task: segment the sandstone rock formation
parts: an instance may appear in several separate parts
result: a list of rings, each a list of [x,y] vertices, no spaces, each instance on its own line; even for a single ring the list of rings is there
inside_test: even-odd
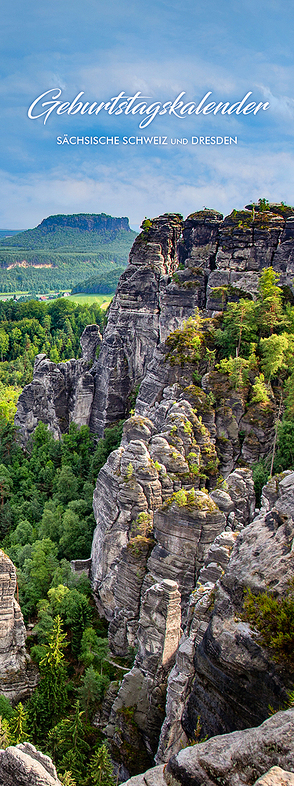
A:
[[[1,599],[0,612],[0,669],[1,677],[0,692],[10,700],[15,702],[29,695],[37,685],[37,672],[25,650],[25,628],[20,607],[14,596],[16,589],[16,572],[13,564],[6,554],[0,550],[0,595]]]
[[[261,726],[214,737],[206,742],[180,751],[177,756],[171,758],[165,770],[165,780],[168,786],[175,786],[181,784],[192,786],[215,786],[221,782],[225,786],[240,786],[245,784],[250,786],[273,766],[277,766],[293,773],[294,765],[294,709],[285,711],[277,713],[265,721]]]
[[[55,364],[43,354],[37,355],[35,359],[33,381],[24,388],[19,398],[15,423],[19,427],[21,438],[25,445],[40,420],[47,425],[56,439],[68,430],[69,424],[73,421],[78,425],[88,425],[89,423],[94,391],[94,381],[89,369],[93,362],[97,348],[102,339],[97,325],[90,325],[85,328],[80,340],[83,356],[81,360],[70,360],[64,363]]]
[[[43,419],[56,436],[65,431],[72,419],[78,424],[89,423],[93,432],[101,436],[105,425],[127,416],[132,400],[149,367],[149,382],[144,385],[143,401],[151,401],[145,394],[151,381],[160,397],[167,382],[168,371],[158,368],[160,347],[169,335],[194,313],[196,306],[207,316],[219,313],[227,300],[236,302],[243,293],[256,298],[259,276],[263,268],[271,265],[279,272],[282,286],[291,289],[294,269],[294,211],[273,205],[271,210],[256,215],[254,221],[249,211],[234,211],[224,219],[220,213],[212,210],[203,210],[189,216],[184,222],[179,214],[165,214],[143,224],[143,231],[136,239],[130,254],[129,264],[120,279],[116,295],[112,302],[99,356],[89,372],[79,363],[54,364],[40,356],[37,362],[33,383],[25,388],[20,397],[16,421],[26,442],[39,420]],[[241,452],[238,440],[238,429],[246,434],[241,456],[250,463],[265,455],[272,438],[272,418],[269,413],[263,424],[258,427],[252,412],[246,413],[241,401],[229,391],[229,403],[224,407],[223,382],[210,377],[211,392],[220,387],[215,421],[218,431],[220,454],[224,453],[223,464],[226,475],[232,471]],[[260,427],[267,434],[263,445]],[[85,360],[89,359],[85,348]]]
[[[284,705],[287,698],[286,692],[292,685],[290,672],[273,662],[271,653],[260,646],[254,632],[242,618],[244,589],[248,587],[255,593],[269,591],[279,597],[286,593],[293,575],[294,553],[292,548],[294,533],[293,513],[294,473],[286,472],[269,482],[264,490],[263,497],[268,510],[264,507],[252,523],[240,532],[224,575],[220,577],[217,586],[212,617],[201,641],[196,649],[194,661],[196,675],[191,695],[186,706],[182,720],[186,733],[192,738],[200,714],[203,734],[220,734],[258,724],[267,717],[269,704],[275,709]],[[270,499],[273,504],[269,511]]]
[[[264,488],[260,513],[254,520],[255,500],[250,466],[271,453],[277,408],[273,395],[267,406],[250,403],[251,378],[241,390],[213,362],[201,338],[203,332],[216,327],[225,303],[247,295],[255,300],[262,268],[272,265],[281,275],[281,285],[290,290],[294,268],[294,211],[275,206],[253,218],[249,211],[235,211],[224,219],[217,211],[205,210],[182,219],[178,214],[166,214],[143,224],[143,230],[135,242],[110,309],[98,359],[94,360],[98,328],[87,328],[81,340],[84,360],[54,365],[43,356],[37,357],[33,383],[24,390],[19,402],[17,419],[25,442],[41,418],[58,438],[71,422],[88,423],[94,434],[101,436],[105,426],[133,412],[125,423],[121,446],[111,454],[99,474],[94,495],[95,530],[92,549],[91,576],[97,610],[109,620],[109,643],[114,654],[125,657],[136,644],[139,650],[133,669],[125,676],[110,713],[108,733],[127,767],[134,747],[144,750],[141,769],[154,761],[164,762],[192,737],[201,723],[201,735],[222,734],[260,724],[267,716],[269,703],[277,710],[285,701],[290,676],[278,667],[242,618],[243,590],[248,586],[257,592],[269,589],[282,596],[293,568],[294,473],[284,473]],[[177,331],[196,309],[200,309],[199,354],[180,355]],[[184,632],[176,652],[163,663],[169,623],[169,592],[176,594],[176,641],[179,637],[179,607]],[[250,774],[250,784],[272,764],[286,766],[287,761],[265,761],[263,770]],[[159,739],[167,687],[166,715]],[[144,782],[153,784],[152,769]],[[203,783],[214,784],[211,773]],[[170,769],[170,778],[178,777]],[[155,770],[162,779],[162,769]]]
[[[0,750],[0,786],[61,786],[61,783],[57,776],[56,769],[50,758],[39,751],[30,743],[26,742],[25,743],[9,747],[4,750]]]
[[[294,711],[293,709],[282,712],[278,712],[258,727],[214,737],[207,741],[184,749],[170,759],[167,765],[160,765],[149,770],[126,781],[126,786],[219,786],[220,782],[224,786],[292,786],[294,779]]]
[[[130,757],[126,755],[124,742],[124,725],[130,712],[152,760],[157,748],[158,738],[164,715],[165,694],[167,675],[173,663],[180,639],[181,623],[180,595],[176,582],[165,580],[152,586],[145,592],[141,608],[138,632],[138,651],[132,670],[125,676],[112,708],[109,721],[105,731],[114,745],[114,750],[118,747],[123,762],[129,770],[131,766]],[[123,727],[119,720],[123,718],[124,722]]]
[[[233,532],[228,525],[225,531],[218,535],[210,548],[204,564],[200,572],[196,587],[190,597],[187,623],[177,651],[175,664],[168,677],[165,717],[161,730],[158,748],[155,758],[157,764],[168,761],[170,757],[188,744],[188,739],[183,729],[181,720],[185,706],[191,692],[193,681],[195,677],[194,658],[195,649],[202,639],[210,620],[214,601],[216,583],[223,574],[228,564],[231,552],[238,535],[238,531]],[[217,491],[218,495],[228,496],[225,492]]]

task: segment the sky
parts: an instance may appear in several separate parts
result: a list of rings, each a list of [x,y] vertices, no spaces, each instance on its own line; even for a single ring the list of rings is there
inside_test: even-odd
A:
[[[294,78],[293,33],[294,5],[277,0],[249,0],[244,4],[227,0],[148,0],[50,0],[50,4],[43,0],[10,0],[1,11],[0,152],[0,228],[23,229],[35,226],[47,216],[58,213],[108,213],[115,216],[129,216],[131,227],[138,228],[143,218],[176,211],[185,216],[204,207],[215,208],[225,214],[259,198],[294,204],[294,160],[293,156]],[[263,105],[256,114],[241,112],[250,102]],[[184,114],[179,116],[168,111],[180,94],[175,111],[180,115],[179,100],[183,100]],[[138,104],[150,114],[130,113]],[[41,105],[50,100],[60,101],[44,119],[52,104]],[[157,107],[157,114],[152,121],[150,105]],[[73,113],[79,99],[84,110]],[[111,101],[121,94],[110,115]],[[215,139],[238,142],[212,144]],[[107,137],[119,142],[102,144]],[[199,111],[210,103],[208,114]],[[126,98],[138,97],[128,106]],[[235,111],[221,113],[235,104]],[[122,102],[121,114],[114,114]],[[139,124],[149,121],[148,125],[140,129]],[[219,103],[222,107],[214,114],[214,109]],[[238,104],[249,93],[243,105]]]

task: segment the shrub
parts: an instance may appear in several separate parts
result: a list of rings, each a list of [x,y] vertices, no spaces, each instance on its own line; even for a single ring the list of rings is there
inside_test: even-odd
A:
[[[254,595],[250,589],[246,589],[245,593],[244,610],[244,618],[257,629],[259,634],[258,638],[261,645],[272,650],[272,657],[274,661],[284,665],[291,670],[294,670],[294,583],[292,580],[287,595],[281,598],[274,597],[266,592]]]

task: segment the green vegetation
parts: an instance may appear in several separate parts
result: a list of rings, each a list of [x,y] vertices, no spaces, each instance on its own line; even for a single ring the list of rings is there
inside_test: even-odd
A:
[[[59,771],[61,782],[70,786],[94,786],[98,783],[102,783],[106,786],[114,786],[111,760],[106,746],[101,739],[101,735],[89,722],[102,699],[111,678],[117,674],[108,660],[107,638],[98,638],[92,627],[84,627],[89,640],[100,642],[100,661],[103,653],[106,674],[101,675],[92,666],[84,671],[83,658],[88,652],[87,647],[73,659],[67,652],[69,645],[68,638],[71,628],[71,620],[63,627],[61,617],[57,614],[52,621],[51,629],[44,636],[43,646],[35,645],[30,652],[34,658],[37,647],[43,651],[39,658],[40,681],[35,691],[24,707],[20,701],[13,711],[8,700],[0,696],[0,741],[2,748],[29,740],[52,757]],[[102,625],[87,599],[88,607],[96,626]],[[90,755],[90,767],[87,766]]]
[[[54,290],[70,289],[79,282],[98,274],[110,272],[110,280],[113,280],[113,269],[119,267],[124,269],[127,263],[129,251],[137,234],[129,228],[127,219],[115,219],[104,214],[79,214],[71,216],[51,216],[34,229],[22,232],[0,239],[0,290],[7,293],[16,290],[44,293]],[[110,290],[101,289],[102,293]]]
[[[106,294],[110,294],[115,292],[120,276],[124,272],[124,268],[120,267],[116,267],[111,270],[101,274],[91,277],[84,281],[80,282],[74,287],[72,289],[72,294],[79,293]]]
[[[225,376],[228,385],[239,392],[246,407],[255,407],[255,419],[275,412],[275,435],[272,454],[264,462],[260,462],[254,469],[257,496],[260,497],[262,479],[266,482],[268,476],[275,472],[294,467],[294,309],[289,293],[280,287],[278,274],[270,267],[264,269],[260,275],[258,295],[255,301],[242,297],[236,302],[225,302],[224,294],[221,290],[217,293],[222,300],[222,313],[213,320],[201,319],[198,311],[167,339],[167,357],[172,364],[184,367],[187,363],[194,366],[193,378],[196,382],[208,371],[215,386],[213,394],[214,398],[218,391],[221,402],[228,394],[229,388],[224,386],[216,372]],[[262,204],[260,214],[268,213],[267,207]],[[194,461],[194,473],[197,468]],[[240,432],[239,439],[243,438]]]
[[[79,428],[73,424],[60,441],[55,441],[45,425],[39,423],[25,453],[18,443],[15,427],[3,419],[0,423],[0,526],[1,547],[7,552],[18,568],[19,593],[22,610],[26,618],[35,617],[38,604],[45,598],[50,588],[63,584],[73,587],[69,561],[73,559],[87,559],[90,554],[93,531],[95,524],[92,508],[92,496],[97,475],[111,451],[120,444],[122,424],[115,425],[105,430],[105,437],[96,443],[87,426]],[[63,615],[66,620],[66,608]]]
[[[71,571],[69,560],[89,557],[95,523],[92,510],[92,499],[95,480],[110,451],[120,444],[122,423],[106,429],[104,438],[96,442],[86,426],[79,428],[73,424],[59,442],[55,441],[45,425],[40,422],[26,451],[20,447],[14,425],[1,417],[0,422],[0,519],[1,547],[13,560],[17,568],[19,598],[25,619],[34,621],[34,634],[28,640],[32,659],[39,665],[40,681],[30,700],[23,706],[20,702],[14,711],[6,699],[0,696],[0,742],[3,747],[28,739],[53,758],[65,785],[93,786],[100,781],[111,786],[112,778],[109,756],[101,735],[90,722],[111,680],[122,674],[110,663],[106,624],[99,619],[90,595],[90,587],[84,573],[80,578]]]
[[[272,650],[272,658],[278,663],[285,666],[290,670],[294,670],[294,585],[292,581],[286,596],[281,598],[277,598],[265,592],[255,595],[248,588],[245,593],[244,610],[244,617],[259,633],[258,639],[261,645],[266,647]]]
[[[67,299],[77,304],[87,304],[91,305],[91,304],[95,303],[103,310],[107,309],[110,304],[112,300],[112,295],[75,294],[74,295],[70,295]]]
[[[79,340],[84,328],[89,324],[97,323],[102,331],[105,315],[96,302],[82,305],[72,302],[70,298],[61,298],[54,301],[46,303],[33,300],[23,303],[15,301],[0,301],[0,383],[5,386],[22,387],[32,380],[34,359],[37,353],[45,353],[52,361],[57,362],[80,356],[81,352]],[[0,387],[0,411],[5,409],[4,403],[10,404],[12,394],[11,390],[6,390],[3,401],[2,391]]]

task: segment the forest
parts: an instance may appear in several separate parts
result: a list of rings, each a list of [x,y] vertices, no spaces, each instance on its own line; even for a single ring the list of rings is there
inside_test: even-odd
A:
[[[96,274],[112,274],[113,269],[117,267],[124,269],[127,263],[130,249],[137,234],[130,229],[127,218],[118,219],[104,214],[79,214],[54,216],[44,219],[38,227],[15,234],[10,237],[0,238],[0,292],[28,291],[32,294],[69,289],[79,282]]]

